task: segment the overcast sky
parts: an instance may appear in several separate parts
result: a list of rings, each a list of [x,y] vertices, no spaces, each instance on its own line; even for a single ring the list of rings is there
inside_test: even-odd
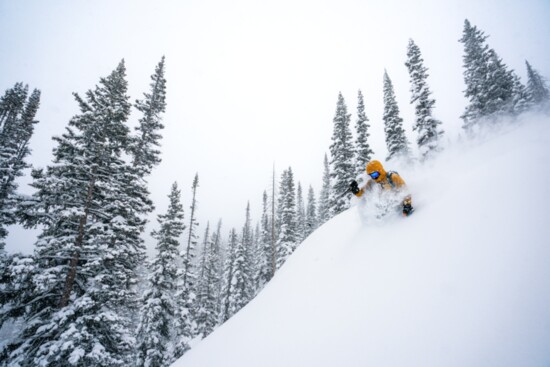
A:
[[[173,181],[177,181],[182,189],[187,221],[189,213],[190,188],[194,174],[199,173],[199,219],[202,233],[207,220],[213,223],[222,217],[225,230],[243,225],[246,203],[250,200],[254,216],[258,220],[263,190],[270,188],[273,163],[279,176],[290,165],[305,191],[312,184],[317,194],[321,186],[323,156],[328,150],[338,92],[342,91],[354,123],[358,89],[362,90],[371,127],[371,142],[377,157],[383,160],[386,156],[382,120],[382,77],[385,68],[393,82],[409,139],[414,142],[416,138],[411,128],[414,116],[409,100],[409,80],[405,65],[407,41],[412,38],[420,48],[430,73],[429,82],[437,102],[435,111],[451,141],[459,134],[463,109],[462,46],[459,42],[465,17],[489,35],[488,43],[525,82],[525,59],[546,77],[550,77],[550,0],[462,0],[444,1],[294,0],[108,1],[54,1],[0,0],[0,93],[20,81],[42,91],[41,107],[38,114],[39,123],[31,142],[33,153],[29,161],[36,167],[45,167],[51,160],[52,136],[61,134],[71,117],[79,111],[71,92],[83,94],[125,59],[132,101],[149,90],[149,79],[161,57],[166,55],[167,101],[162,144],[163,161],[148,179],[158,214],[166,209],[168,192]],[[30,252],[35,234],[12,227],[7,250]],[[21,190],[30,194],[26,179],[22,181]],[[133,114],[131,124],[135,123],[140,115]],[[153,219],[148,231],[157,223]]]

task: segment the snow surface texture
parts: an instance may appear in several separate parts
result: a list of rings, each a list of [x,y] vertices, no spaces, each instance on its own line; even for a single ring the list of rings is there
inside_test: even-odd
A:
[[[241,367],[340,366],[481,366],[550,366],[550,227],[548,201],[550,197],[550,118],[538,119],[506,126],[476,141],[467,141],[448,149],[435,161],[427,165],[399,171],[410,187],[417,210],[411,217],[364,225],[360,219],[359,204],[331,220],[311,235],[288,260],[275,277],[253,301],[174,364],[179,367],[237,366]]]

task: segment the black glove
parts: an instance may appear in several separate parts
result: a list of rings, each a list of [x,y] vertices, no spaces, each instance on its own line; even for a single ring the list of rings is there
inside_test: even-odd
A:
[[[406,198],[405,198],[403,202],[403,215],[405,216],[409,216],[414,210],[412,206],[411,199],[410,197]]]
[[[357,181],[353,180],[350,184],[349,187],[349,191],[350,191],[354,194],[356,194],[360,192]]]
[[[409,216],[413,211],[414,210],[411,204],[407,204],[403,205],[403,215],[405,216]]]

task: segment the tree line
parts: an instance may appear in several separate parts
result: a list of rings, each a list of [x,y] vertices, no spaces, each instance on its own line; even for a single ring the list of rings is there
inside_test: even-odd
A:
[[[0,365],[11,366],[115,366],[119,365],[166,366],[187,351],[195,340],[205,337],[253,299],[302,242],[318,227],[349,207],[348,184],[362,172],[374,153],[369,144],[370,126],[362,93],[358,92],[354,131],[343,94],[338,95],[333,123],[332,143],[324,157],[322,186],[318,196],[310,185],[306,188],[297,180],[290,166],[277,177],[274,169],[271,187],[263,192],[260,219],[253,221],[249,203],[243,208],[243,227],[229,229],[229,235],[224,235],[222,218],[211,226],[208,222],[200,234],[197,217],[200,182],[198,173],[191,184],[192,200],[187,210],[182,203],[180,185],[174,182],[168,195],[169,203],[163,214],[158,215],[156,228],[152,233],[156,248],[155,257],[147,261],[143,233],[153,207],[147,186],[147,178],[160,162],[162,118],[166,108],[165,58],[161,59],[151,77],[150,89],[134,104],[130,100],[124,60],[84,96],[73,94],[80,111],[69,121],[64,134],[54,138],[53,161],[45,168],[31,170],[33,195],[19,194],[16,180],[28,167],[29,146],[40,101],[40,91],[19,83],[7,90],[0,102],[0,325],[13,330],[8,340],[0,345]],[[527,62],[527,84],[523,85],[520,79],[487,44],[487,36],[466,19],[462,36],[465,95],[468,103],[462,116],[465,130],[472,134],[481,126],[496,122],[503,116],[515,116],[531,110],[549,111],[550,93],[544,78]],[[430,159],[442,151],[443,123],[434,116],[435,100],[428,84],[428,70],[418,46],[410,39],[405,64],[410,76],[411,103],[415,109],[414,129],[421,162]],[[383,78],[383,122],[389,159],[413,159],[390,77],[385,70]],[[8,226],[16,223],[41,230],[32,255],[8,254],[4,249]],[[131,109],[136,109],[141,115],[133,131],[128,127]]]

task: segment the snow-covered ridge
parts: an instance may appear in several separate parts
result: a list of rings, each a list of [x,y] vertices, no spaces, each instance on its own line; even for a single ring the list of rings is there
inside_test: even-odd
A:
[[[304,242],[259,295],[232,318],[175,363],[175,367],[237,366],[242,367],[303,366],[550,366],[550,213],[547,203],[550,191],[550,119],[538,117],[518,122],[485,136],[484,141],[467,141],[449,148],[435,161],[417,168],[398,167],[410,187],[417,210],[413,216],[365,226],[361,223],[357,206],[326,223]]]

